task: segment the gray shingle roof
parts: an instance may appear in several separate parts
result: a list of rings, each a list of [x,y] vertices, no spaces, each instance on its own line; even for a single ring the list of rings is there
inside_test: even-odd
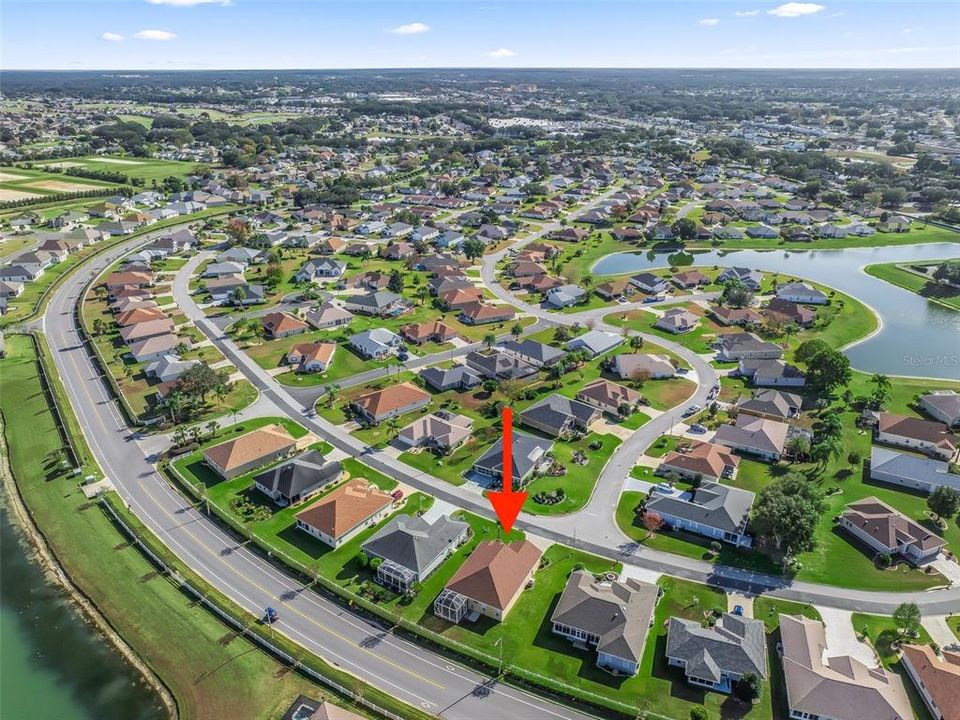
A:
[[[512,449],[513,479],[522,479],[534,468],[541,457],[551,449],[553,445],[551,441],[531,436],[520,432],[514,431],[512,435]],[[474,468],[478,467],[484,469],[498,477],[502,474],[502,447],[503,439],[501,436],[474,464]]]
[[[577,425],[586,425],[598,414],[598,410],[593,406],[556,394],[552,394],[520,413],[521,421],[525,423],[534,423],[560,431],[565,427],[566,423],[572,420]]]
[[[704,627],[698,622],[672,616],[669,621],[666,653],[667,657],[686,660],[686,674],[719,682],[722,673],[741,675],[752,672],[763,678],[767,678],[767,665],[765,647],[765,627],[762,621],[725,613],[712,628]]]
[[[379,557],[416,572],[420,575],[464,533],[468,526],[465,522],[452,520],[446,516],[441,516],[431,523],[423,518],[400,514],[392,519],[361,547],[369,555]]]
[[[287,497],[292,497],[333,481],[341,474],[342,466],[338,461],[328,462],[319,451],[309,451],[293,459],[259,474],[254,477],[254,482],[280,493]]]
[[[685,519],[727,532],[741,534],[745,531],[750,509],[756,496],[752,492],[712,482],[704,482],[691,493],[680,495],[667,495],[654,493],[645,505],[648,510]]]

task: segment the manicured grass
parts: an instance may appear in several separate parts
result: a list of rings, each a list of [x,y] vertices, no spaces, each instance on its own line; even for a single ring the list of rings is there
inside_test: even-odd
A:
[[[171,176],[183,178],[188,175],[201,173],[207,166],[203,164],[150,158],[95,156],[83,156],[85,157],[64,158],[36,163],[36,168],[45,165],[57,165],[61,163],[75,163],[85,169],[120,173],[132,179],[140,179],[148,182],[155,179],[159,181]],[[73,179],[68,175],[61,175],[61,177]],[[123,162],[110,162],[117,159]],[[75,178],[80,181],[86,178]]]
[[[702,316],[696,329],[686,333],[676,334],[654,327],[659,317],[651,311],[640,309],[621,313],[613,312],[604,318],[606,322],[617,327],[625,327],[640,332],[656,335],[676,342],[698,354],[704,354],[712,352],[711,345],[719,335],[735,331],[738,328],[730,328],[720,325],[706,316]]]
[[[0,361],[0,405],[8,422],[5,428],[11,466],[28,509],[71,578],[173,692],[182,717],[214,719],[226,715],[276,717],[300,692],[316,697],[325,691],[294,673],[289,673],[245,639],[238,636],[158,573],[134,547],[130,546],[102,511],[83,497],[72,474],[65,474],[58,461],[63,446],[37,377],[35,354],[29,337],[7,336],[7,358]],[[190,648],[189,652],[172,652],[171,648]]]
[[[809,604],[795,602],[763,595],[755,598],[753,605],[753,617],[764,622],[769,633],[779,627],[779,614],[785,614],[804,617],[816,620],[821,620],[820,614],[815,607]]]
[[[933,268],[940,263],[887,263],[869,265],[864,268],[865,273],[915,293],[930,300],[952,308],[960,310],[960,289],[945,284],[941,284],[916,272],[911,270],[911,265],[924,265]]]
[[[13,254],[33,244],[38,242],[36,235],[32,234],[23,235],[10,236],[0,241],[0,260],[3,260]]]
[[[947,623],[953,632],[956,637],[960,640],[960,615],[954,615],[946,619]]]
[[[604,466],[614,451],[621,443],[620,439],[612,435],[592,433],[575,442],[556,442],[552,451],[553,457],[566,468],[566,473],[558,477],[541,477],[533,479],[525,488],[529,496],[523,506],[524,511],[534,514],[560,514],[573,512],[583,507],[589,499]],[[549,493],[561,489],[565,492],[565,500],[553,505],[535,503],[534,496],[540,492]],[[577,451],[584,453],[588,462],[584,465],[577,465],[571,457]],[[601,447],[594,449],[590,447],[595,443],[599,443]]]
[[[756,249],[791,249],[800,250],[839,249],[859,247],[879,247],[940,242],[958,242],[958,234],[953,231],[938,227],[915,224],[912,230],[902,233],[877,233],[868,237],[828,238],[818,238],[808,243],[788,243],[778,238],[772,239],[757,239],[746,237],[741,240],[729,240],[720,243],[719,248]],[[706,248],[715,249],[711,242],[693,242],[686,245],[687,249],[698,248]],[[744,225],[744,223],[734,223],[734,225]]]

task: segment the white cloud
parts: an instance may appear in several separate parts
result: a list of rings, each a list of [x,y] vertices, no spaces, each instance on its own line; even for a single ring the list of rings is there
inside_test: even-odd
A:
[[[804,2],[789,2],[767,11],[768,13],[779,17],[790,18],[800,17],[815,14],[825,9],[825,6],[816,3]]]
[[[104,32],[101,36],[102,40],[110,42],[119,42],[124,40],[124,36],[120,34],[111,32]]]
[[[699,21],[700,26],[706,26],[710,27],[718,25],[720,21],[718,18],[704,18]]]
[[[736,11],[734,16],[741,17],[753,17],[758,15],[760,12],[760,10],[756,10],[742,11]]]
[[[158,41],[168,41],[176,38],[175,34],[168,31],[153,29],[148,29],[135,33],[134,37],[141,40]]]
[[[497,49],[486,53],[487,56],[493,58],[498,59],[514,57],[518,54],[514,51],[506,48],[499,48]]]
[[[213,5],[228,6],[232,4],[231,0],[147,0],[148,4],[155,5],[162,5],[180,7],[191,7],[209,4]]]
[[[410,35],[428,32],[430,28],[427,24],[420,22],[414,22],[412,23],[404,24],[387,30],[387,32],[400,35]]]

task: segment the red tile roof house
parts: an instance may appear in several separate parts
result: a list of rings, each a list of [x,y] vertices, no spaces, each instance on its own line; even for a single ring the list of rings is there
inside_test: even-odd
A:
[[[305,332],[309,326],[301,320],[288,313],[282,312],[275,312],[264,316],[261,320],[261,324],[266,334],[272,338],[281,338]]]
[[[327,370],[332,362],[337,344],[328,342],[316,342],[314,343],[302,343],[294,345],[288,352],[285,358],[287,364],[296,366],[296,372],[310,373],[323,372]]]
[[[943,651],[941,658],[931,646],[906,644],[902,646],[902,664],[935,720],[960,720],[960,653]]]
[[[361,421],[374,424],[393,417],[397,417],[406,413],[429,405],[432,395],[409,383],[401,383],[386,388],[362,395],[353,400],[350,405]]]
[[[154,277],[152,273],[136,272],[118,272],[110,275],[105,279],[104,284],[110,292],[125,286],[136,287],[146,287],[154,284]]]
[[[879,415],[876,437],[877,442],[918,451],[933,457],[948,461],[952,460],[957,455],[957,438],[951,434],[943,423],[884,412]]]
[[[466,324],[477,325],[514,320],[515,312],[512,307],[505,305],[487,305],[478,302],[463,308],[458,318]]]
[[[329,546],[335,548],[348,541],[365,529],[374,525],[386,516],[393,507],[395,501],[393,497],[361,478],[354,478],[324,496],[312,505],[296,514],[296,528],[309,534]]]
[[[944,540],[875,497],[869,497],[849,504],[845,512],[840,516],[839,525],[878,554],[899,555],[915,565],[923,564],[934,560],[946,544]]]
[[[208,448],[203,453],[204,461],[212,470],[225,479],[234,478],[288,455],[296,449],[297,442],[283,427],[276,425],[268,425],[241,436]]]
[[[483,297],[483,292],[478,288],[473,287],[471,288],[458,288],[439,294],[439,300],[443,307],[448,310],[462,310],[473,306],[480,303]]]
[[[515,604],[539,564],[541,551],[528,540],[504,544],[499,541],[488,540],[479,543],[473,552],[460,567],[434,602],[434,613],[439,617],[453,623],[458,623],[465,618],[471,621],[482,615],[497,621],[503,620]]]

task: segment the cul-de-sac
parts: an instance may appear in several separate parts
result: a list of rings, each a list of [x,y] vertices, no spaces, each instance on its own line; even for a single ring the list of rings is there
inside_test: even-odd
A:
[[[192,59],[190,16],[218,23],[245,4],[151,1],[140,10],[171,31],[106,28],[95,54],[144,52],[70,71],[34,70],[27,60],[0,74],[0,399],[4,496],[4,718],[267,718],[777,720],[959,720],[960,698],[960,82],[955,69],[803,69],[564,69],[580,60],[532,70],[490,30],[475,60],[385,61],[384,70],[266,70],[160,69],[154,47]],[[811,3],[770,4],[688,22],[705,44],[735,22],[812,28],[834,9]],[[419,10],[437,20],[399,25],[380,4],[367,5],[369,43],[390,48],[438,41],[443,12],[471,14],[464,5],[437,3]],[[919,18],[950,25],[946,5],[920,3]],[[636,4],[601,3],[596,10],[613,25]],[[496,498],[524,493],[518,517],[504,518]],[[264,18],[262,43],[280,42],[280,31]]]

